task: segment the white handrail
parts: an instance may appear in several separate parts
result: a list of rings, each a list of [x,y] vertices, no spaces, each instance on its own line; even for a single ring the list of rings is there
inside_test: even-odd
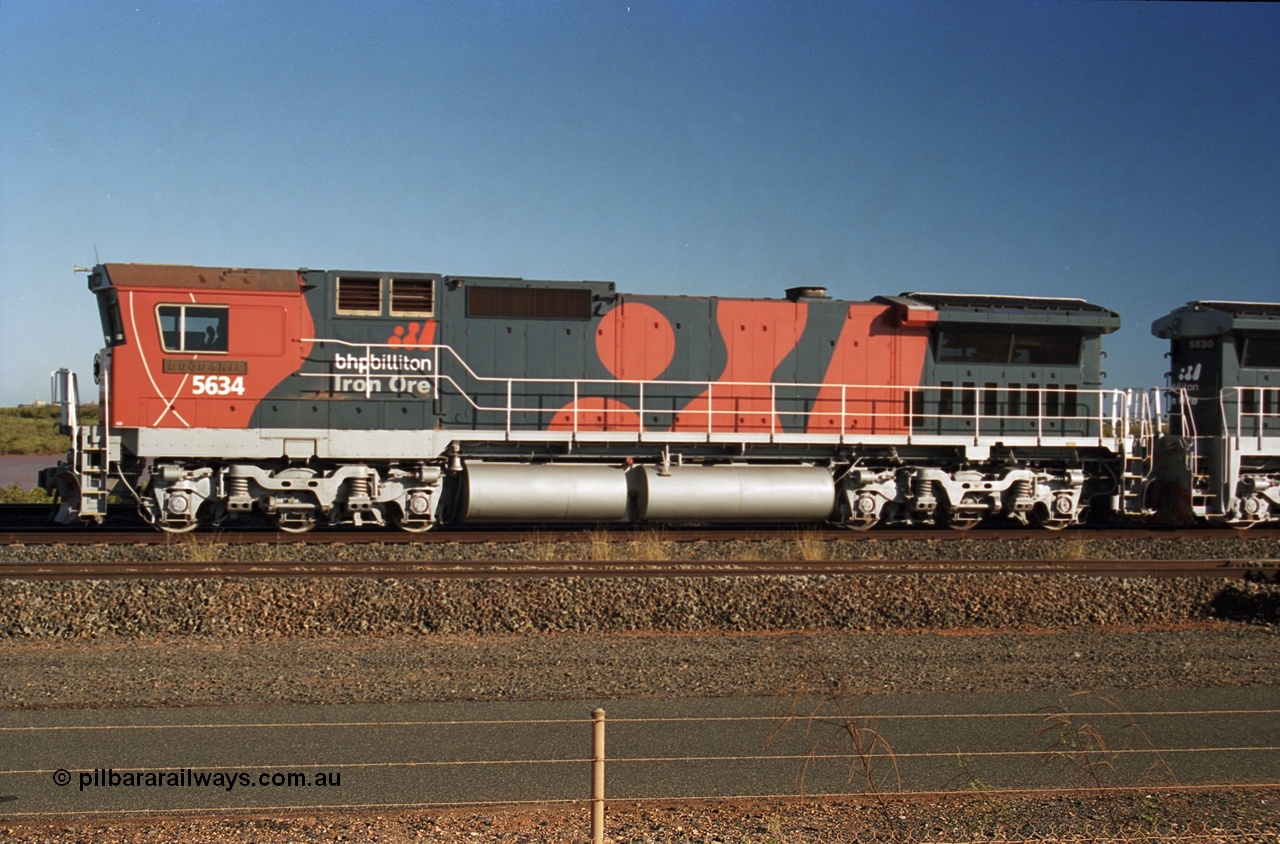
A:
[[[476,412],[503,414],[502,426],[508,434],[516,427],[515,414],[554,414],[567,408],[517,407],[517,385],[545,385],[568,390],[572,396],[572,433],[579,434],[580,401],[595,392],[634,389],[638,397],[638,430],[643,432],[645,415],[690,416],[706,415],[706,435],[717,434],[716,416],[728,413],[733,419],[728,427],[737,431],[740,402],[768,401],[768,425],[749,426],[749,430],[774,436],[780,433],[779,414],[811,419],[833,412],[839,419],[838,435],[842,440],[849,432],[849,425],[864,421],[870,424],[860,432],[874,434],[877,426],[912,439],[924,436],[964,436],[978,443],[983,437],[1016,436],[1023,432],[1007,430],[1010,425],[1032,424],[1026,434],[1041,442],[1048,436],[1047,423],[1087,422],[1099,430],[1085,438],[1104,446],[1110,439],[1117,447],[1127,435],[1123,412],[1125,391],[1100,388],[1072,388],[1044,385],[1023,393],[1036,401],[1035,415],[983,412],[987,388],[912,384],[863,384],[802,382],[584,378],[570,379],[480,375],[450,345],[436,344],[408,348],[388,343],[365,343],[319,338],[301,338],[305,342],[365,350],[351,374],[364,380],[363,392],[368,399],[375,391],[374,351],[388,350],[403,354],[430,353],[432,387],[437,398],[449,387]],[[705,408],[658,409],[646,405],[645,387],[689,393],[689,400],[705,399]],[[945,430],[945,421],[962,419],[953,396],[972,389],[975,399],[971,419],[974,429],[971,434]],[[933,411],[912,397],[933,392],[951,397],[952,412]],[[506,395],[504,404],[485,404],[462,384],[458,378],[473,385],[494,385],[493,395]],[[1084,400],[1096,400],[1096,410],[1088,416],[1064,414],[1061,406],[1074,394],[1073,408],[1085,407]],[[335,380],[350,375],[344,372],[300,372],[301,377]],[[1053,415],[1046,414],[1047,399],[1051,394],[1059,397],[1059,411]],[[459,377],[442,371],[445,365],[457,365]],[[794,401],[795,410],[780,409],[779,402]],[[872,409],[860,410],[849,405],[868,401]],[[1111,437],[1105,435],[1106,419],[1112,419]],[[1081,435],[1062,433],[1062,437],[1080,441]],[[818,409],[838,401],[838,408]],[[779,393],[787,391],[793,394],[780,400]],[[838,399],[829,394],[838,387]]]

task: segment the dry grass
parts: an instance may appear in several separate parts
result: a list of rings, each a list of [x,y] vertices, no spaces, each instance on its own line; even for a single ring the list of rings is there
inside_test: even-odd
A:
[[[1084,560],[1091,559],[1090,544],[1088,540],[1081,538],[1073,538],[1061,542],[1059,546],[1059,555],[1062,560]]]
[[[822,539],[816,531],[810,530],[799,531],[792,541],[794,549],[794,555],[797,560],[817,562],[831,559],[830,543]]]
[[[677,545],[671,533],[658,529],[646,530],[640,538],[629,541],[626,548],[629,559],[653,562],[676,560]]]

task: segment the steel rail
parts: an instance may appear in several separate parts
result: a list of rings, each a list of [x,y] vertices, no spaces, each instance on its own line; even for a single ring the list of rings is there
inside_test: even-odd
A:
[[[435,561],[183,561],[93,562],[0,562],[0,578],[16,580],[50,580],[338,577],[455,579],[462,578],[612,578],[749,577],[785,575],[872,576],[902,575],[1011,574],[1079,575],[1117,577],[1184,577],[1278,581],[1280,561],[1245,559],[1168,560],[995,560],[973,561],[963,560],[919,562],[884,560],[830,561],[778,560],[685,561]]]
[[[1060,531],[1005,526],[977,527],[966,532],[939,528],[876,529],[864,532],[817,524],[798,524],[728,526],[612,525],[578,526],[522,525],[449,528],[421,533],[411,533],[390,528],[320,529],[304,534],[283,532],[270,528],[204,529],[185,534],[166,534],[147,526],[67,527],[6,525],[0,521],[0,545],[144,545],[148,546],[273,544],[278,545],[352,544],[423,545],[493,543],[541,544],[571,542],[760,542],[799,539],[827,542],[962,542],[980,540],[1031,542],[1114,540],[1118,541],[1207,539],[1230,543],[1256,538],[1277,539],[1280,535],[1274,527],[1240,531],[1211,526],[1183,528],[1122,527],[1082,528]]]

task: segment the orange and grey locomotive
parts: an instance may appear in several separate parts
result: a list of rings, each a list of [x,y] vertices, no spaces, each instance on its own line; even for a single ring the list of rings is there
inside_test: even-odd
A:
[[[833,300],[822,288],[794,287],[777,299],[632,295],[607,282],[554,282],[431,274],[107,264],[93,268],[88,283],[98,302],[106,342],[94,367],[103,415],[96,425],[77,425],[73,373],[54,374],[72,446],[66,460],[43,473],[43,485],[58,492],[63,523],[101,521],[111,501],[133,501],[150,524],[173,533],[262,513],[290,532],[323,524],[385,525],[416,532],[444,524],[496,522],[830,522],[861,530],[879,524],[943,524],[960,529],[997,517],[1057,529],[1080,522],[1087,513],[1137,513],[1152,509],[1155,460],[1145,394],[1103,389],[1101,337],[1119,328],[1118,314],[1083,300],[911,293],[854,301]]]

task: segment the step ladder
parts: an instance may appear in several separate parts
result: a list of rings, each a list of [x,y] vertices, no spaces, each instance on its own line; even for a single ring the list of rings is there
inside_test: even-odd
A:
[[[1211,505],[1218,500],[1219,496],[1216,492],[1212,492],[1211,475],[1204,469],[1209,456],[1203,454],[1194,414],[1187,411],[1192,402],[1187,390],[1183,387],[1179,392],[1178,405],[1181,423],[1180,428],[1182,435],[1190,445],[1186,452],[1186,469],[1191,481],[1189,495],[1192,512],[1199,518],[1209,514]]]
[[[60,461],[58,467],[58,489],[62,499],[56,519],[60,523],[90,522],[102,524],[107,512],[111,465],[110,438],[107,426],[105,396],[103,401],[101,422],[97,425],[81,425],[78,418],[79,396],[77,375],[64,367],[51,374],[53,399],[60,407],[60,426],[62,433],[70,437],[71,447],[65,461]]]
[[[79,480],[80,492],[77,519],[82,521],[102,522],[106,516],[110,465],[109,453],[102,426],[81,426],[78,430],[79,441],[75,450],[75,472]]]
[[[1125,443],[1121,469],[1119,512],[1140,515],[1146,511],[1146,489],[1154,470],[1155,433],[1160,420],[1159,395],[1153,400],[1151,394],[1145,391],[1133,391],[1126,394],[1125,410],[1121,420],[1121,442]]]

